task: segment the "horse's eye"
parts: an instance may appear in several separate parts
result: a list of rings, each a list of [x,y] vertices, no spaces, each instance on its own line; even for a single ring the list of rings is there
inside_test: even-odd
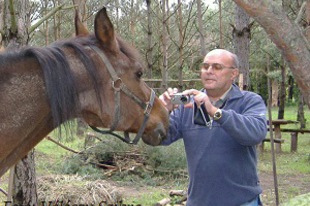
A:
[[[142,77],[143,73],[142,71],[138,71],[137,73],[136,71],[136,76],[140,79]]]

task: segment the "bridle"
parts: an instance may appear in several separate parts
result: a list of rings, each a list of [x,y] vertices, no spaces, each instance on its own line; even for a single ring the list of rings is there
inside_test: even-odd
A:
[[[109,74],[111,79],[112,87],[114,90],[114,102],[115,104],[113,120],[109,130],[102,130],[96,127],[89,125],[93,130],[102,134],[110,134],[129,144],[137,144],[141,137],[144,131],[152,109],[155,97],[155,93],[153,89],[151,89],[151,93],[150,98],[148,102],[143,101],[130,90],[128,88],[123,82],[121,78],[119,78],[115,70],[106,56],[97,46],[91,45],[90,48],[98,54],[105,66]],[[143,115],[143,119],[139,129],[134,139],[131,140],[128,132],[124,132],[124,137],[121,136],[113,132],[118,124],[120,117],[120,92],[122,91],[141,107],[144,111]]]

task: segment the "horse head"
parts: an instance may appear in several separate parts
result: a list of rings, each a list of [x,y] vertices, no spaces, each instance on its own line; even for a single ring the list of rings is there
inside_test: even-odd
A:
[[[98,70],[97,74],[99,97],[93,94],[95,93],[93,86],[86,89],[79,95],[81,115],[85,122],[94,127],[100,127],[109,128],[112,130],[136,133],[140,133],[144,142],[151,145],[158,145],[165,138],[168,125],[168,113],[154,93],[142,79],[144,68],[143,62],[135,49],[119,37],[115,32],[112,24],[108,16],[105,7],[96,14],[94,22],[94,35],[89,33],[87,29],[79,19],[76,11],[75,25],[76,29],[76,38],[88,38],[92,39],[92,45],[86,46],[91,57]]]

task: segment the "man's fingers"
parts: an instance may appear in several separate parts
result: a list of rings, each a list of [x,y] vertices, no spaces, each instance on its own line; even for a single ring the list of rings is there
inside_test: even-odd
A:
[[[177,93],[178,91],[178,89],[177,88],[173,88],[173,93]]]
[[[192,107],[194,105],[192,104],[194,103],[190,102],[185,104],[184,105],[185,108]]]
[[[195,89],[189,89],[191,90],[187,90],[183,91],[183,94],[186,95],[196,95],[200,93],[201,92]]]

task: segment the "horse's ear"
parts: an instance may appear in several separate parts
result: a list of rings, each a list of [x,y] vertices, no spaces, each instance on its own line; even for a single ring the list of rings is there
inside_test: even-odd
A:
[[[102,44],[105,47],[111,50],[111,51],[115,51],[117,43],[116,45],[116,41],[115,36],[113,25],[110,20],[107,14],[106,9],[104,6],[97,14],[96,14],[94,26],[95,26],[94,31],[95,29],[95,34],[97,38]]]
[[[75,11],[75,28],[76,36],[84,36],[89,35],[89,32],[85,25],[82,23],[79,17],[79,13],[77,9]]]

